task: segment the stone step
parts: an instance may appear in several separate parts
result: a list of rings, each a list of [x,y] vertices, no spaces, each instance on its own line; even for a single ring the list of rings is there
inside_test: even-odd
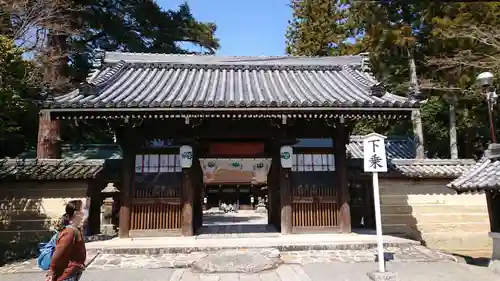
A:
[[[222,250],[255,249],[273,248],[282,252],[299,251],[314,251],[337,250],[345,250],[356,251],[376,249],[377,245],[376,242],[364,243],[340,243],[318,244],[311,242],[312,243],[292,244],[274,244],[256,245],[250,246],[246,245],[242,246],[234,245],[222,245],[188,246],[145,246],[99,247],[87,247],[88,251],[92,253],[113,254],[146,255],[179,254],[186,254],[194,252],[199,252],[210,253]],[[413,241],[405,243],[398,242],[396,243],[390,242],[384,243],[384,248],[405,248],[417,245],[419,244]]]

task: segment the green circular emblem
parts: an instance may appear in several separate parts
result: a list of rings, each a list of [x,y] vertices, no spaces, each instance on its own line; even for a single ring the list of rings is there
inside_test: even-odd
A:
[[[234,167],[239,167],[240,165],[240,163],[238,162],[233,162],[232,165]]]
[[[291,155],[289,152],[284,152],[281,154],[281,158],[286,160],[290,159]]]

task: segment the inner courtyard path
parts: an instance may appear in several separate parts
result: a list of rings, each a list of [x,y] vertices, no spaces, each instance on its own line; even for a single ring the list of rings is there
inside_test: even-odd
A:
[[[278,237],[279,235],[278,231],[272,225],[268,225],[268,218],[267,213],[258,213],[252,210],[240,210],[237,212],[230,212],[226,213],[216,208],[211,208],[210,210],[204,211],[203,218],[203,226],[199,231],[197,239],[218,238],[238,238],[261,237]]]

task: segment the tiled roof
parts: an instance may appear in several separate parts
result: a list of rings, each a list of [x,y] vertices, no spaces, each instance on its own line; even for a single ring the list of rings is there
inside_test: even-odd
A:
[[[80,161],[90,159],[102,159],[106,160],[111,159],[121,159],[121,149],[119,145],[111,144],[91,144],[69,145],[64,144],[61,148],[61,155],[64,160]],[[36,150],[28,150],[18,155],[16,158],[23,159],[32,159],[36,158]]]
[[[398,158],[407,159],[405,158],[411,159],[415,158],[415,142],[409,138],[403,137],[399,137],[389,136],[385,141],[386,150],[388,159]],[[350,155],[352,159],[363,159],[363,136],[359,135],[350,135],[350,142],[346,146],[347,151]],[[296,144],[292,146],[297,147],[319,147],[317,148],[326,147],[332,147],[333,143],[332,139],[297,139],[300,141]]]
[[[404,176],[415,178],[455,178],[460,176],[477,163],[472,159],[391,159],[389,165],[389,166],[393,172],[396,172]]]
[[[459,192],[464,192],[480,190],[493,190],[500,191],[500,144],[490,144],[487,150],[486,150],[482,159],[469,169],[462,176],[451,182],[448,186],[449,187]]]
[[[33,159],[5,159],[0,162],[0,180],[6,180],[10,179],[19,180],[57,180],[80,179],[91,179],[96,177],[104,168],[105,160],[93,160],[71,161],[59,159],[45,159],[41,160]]]
[[[411,159],[415,158],[415,142],[409,138],[401,137],[388,137],[385,141],[385,145],[386,149],[387,159]],[[363,158],[363,136],[354,135],[350,137],[350,141],[347,145],[347,150],[351,155],[352,158],[361,159]]]
[[[72,109],[70,108],[129,108],[133,109],[144,108],[246,108],[315,108],[327,110],[331,108],[407,108],[420,106],[417,101],[388,93],[370,74],[362,69],[362,56],[322,57],[225,57],[190,55],[144,54],[105,52],[103,65],[92,72],[86,84],[79,89],[43,103],[44,107]]]
[[[414,178],[455,178],[461,175],[476,163],[473,159],[416,159],[416,146],[414,141],[410,138],[404,137],[388,136],[385,140],[385,142],[389,171],[386,176],[402,176]],[[357,135],[352,135],[349,142],[346,146],[347,150],[350,155],[349,165],[355,169],[363,169],[362,165],[363,153],[363,136]],[[314,147],[321,148],[333,146],[332,139],[299,139],[299,142],[293,147]]]

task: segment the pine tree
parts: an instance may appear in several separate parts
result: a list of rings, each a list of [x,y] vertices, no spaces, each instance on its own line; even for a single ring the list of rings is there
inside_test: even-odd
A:
[[[293,10],[293,19],[289,22],[289,26],[286,35],[287,40],[286,53],[294,55],[317,56],[339,55],[346,52],[346,46],[348,46],[346,41],[349,36],[345,26],[347,19],[346,8],[343,1],[335,0],[292,0],[290,6]]]

